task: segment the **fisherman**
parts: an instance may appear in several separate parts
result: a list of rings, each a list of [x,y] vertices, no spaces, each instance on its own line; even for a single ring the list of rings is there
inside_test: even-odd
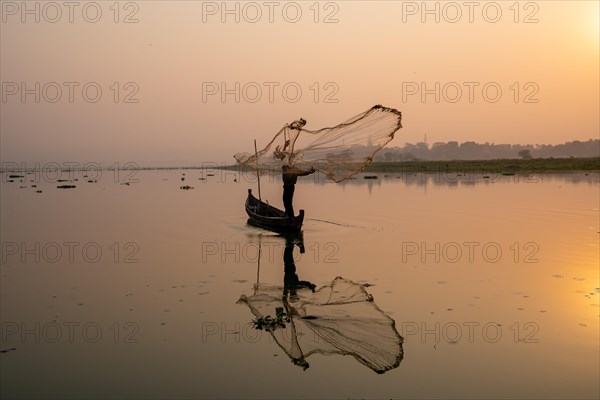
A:
[[[283,188],[283,202],[285,209],[285,215],[290,218],[294,217],[293,201],[293,197],[296,183],[299,176],[305,176],[314,173],[316,169],[312,168],[307,171],[291,166],[284,165],[282,168]]]

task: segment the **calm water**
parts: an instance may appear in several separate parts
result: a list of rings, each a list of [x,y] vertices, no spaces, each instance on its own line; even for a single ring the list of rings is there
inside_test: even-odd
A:
[[[157,170],[136,172],[137,183],[119,184],[129,177],[106,171],[92,184],[76,173],[75,189],[56,189],[59,184],[34,174],[8,182],[4,173],[1,186],[2,252],[1,279],[1,393],[3,397],[272,398],[599,398],[599,175],[578,173],[483,178],[479,175],[379,175],[375,180],[356,179],[345,184],[324,183],[303,177],[296,188],[295,207],[305,209],[304,254],[293,248],[297,278],[316,285],[317,290],[339,277],[355,283],[372,295],[374,304],[395,322],[395,329],[403,338],[403,358],[398,367],[379,375],[349,355],[310,355],[308,370],[295,365],[267,332],[253,329],[254,316],[246,305],[236,303],[242,295],[253,296],[256,284],[283,287],[285,239],[247,225],[243,205],[248,189],[257,185],[231,172],[188,170]],[[264,176],[261,197],[281,207],[281,183]],[[363,334],[376,351],[383,345],[372,331]],[[356,316],[348,309],[341,317],[358,317],[368,327],[370,314]],[[321,339],[302,333],[317,348]],[[186,183],[195,189],[180,190]]]

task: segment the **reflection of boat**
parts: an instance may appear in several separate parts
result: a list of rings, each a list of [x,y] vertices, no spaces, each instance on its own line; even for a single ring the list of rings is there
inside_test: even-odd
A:
[[[294,241],[287,239],[284,254],[285,273],[283,286],[256,283],[253,294],[249,296],[242,295],[237,303],[247,304],[254,317],[254,328],[268,331],[278,345],[290,358],[294,364],[306,369],[310,366],[306,360],[311,354],[330,354],[350,355],[367,367],[380,374],[398,367],[403,357],[402,338],[396,330],[394,321],[376,306],[371,295],[367,293],[364,286],[338,276],[330,283],[317,290],[312,283],[300,280],[297,275],[293,255]]]
[[[278,232],[294,232],[300,230],[304,219],[304,210],[300,210],[299,215],[291,218],[287,217],[283,211],[272,206],[254,197],[251,189],[248,189],[248,196],[245,204],[245,208],[249,217],[248,224]]]

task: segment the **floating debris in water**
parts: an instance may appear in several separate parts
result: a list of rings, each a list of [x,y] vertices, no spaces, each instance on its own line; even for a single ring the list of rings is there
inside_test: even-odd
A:
[[[194,189],[194,187],[187,185],[183,186],[181,186],[180,189],[185,190],[190,190]]]
[[[36,190],[36,193],[42,193],[42,190]]]
[[[74,185],[60,185],[56,187],[59,189],[69,189],[76,188],[76,186]]]
[[[0,353],[7,353],[11,351],[15,351],[17,349],[13,347],[13,348],[6,349],[4,350],[0,350]]]
[[[286,327],[285,323],[291,322],[291,314],[284,312],[283,307],[276,307],[276,316],[272,317],[269,315],[262,317],[258,317],[252,321],[254,328],[260,330],[272,331],[278,328],[284,328]]]
[[[185,181],[185,178],[183,177],[181,177],[181,181]]]
[[[363,177],[365,178],[363,179],[378,179],[378,177],[373,175],[368,175]]]

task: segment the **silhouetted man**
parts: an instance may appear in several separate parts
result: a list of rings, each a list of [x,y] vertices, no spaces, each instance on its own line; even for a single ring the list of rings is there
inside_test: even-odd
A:
[[[296,183],[299,176],[305,176],[314,173],[316,169],[312,168],[308,171],[307,171],[294,167],[289,167],[285,164],[282,168],[283,188],[283,200],[285,211],[286,216],[290,217],[294,217],[293,201],[293,197]]]

